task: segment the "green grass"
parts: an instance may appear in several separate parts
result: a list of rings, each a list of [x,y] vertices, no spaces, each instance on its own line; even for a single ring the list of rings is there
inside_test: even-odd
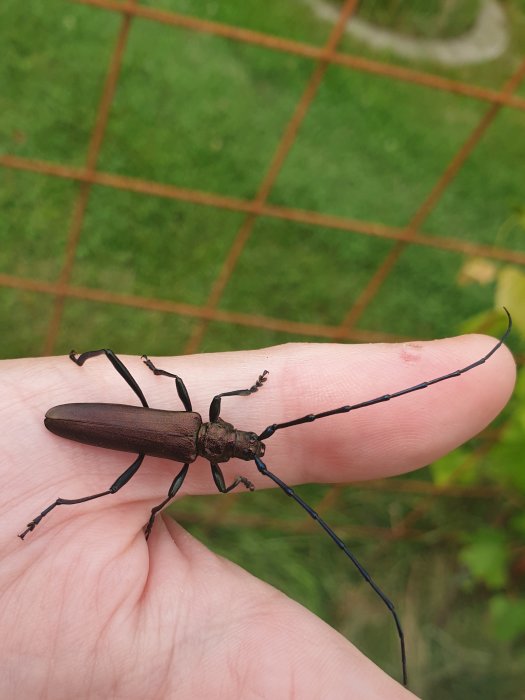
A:
[[[316,337],[288,333],[262,328],[258,328],[222,322],[213,322],[208,325],[201,347],[201,352],[216,352],[246,350],[277,345],[290,342],[323,342],[323,340]]]
[[[491,307],[495,287],[491,284],[458,286],[458,275],[465,257],[456,253],[417,246],[410,246],[404,249],[385,282],[359,322],[358,326],[397,333],[430,337],[434,334],[438,336],[445,336],[452,330],[458,328],[464,319],[475,314],[477,309]],[[410,285],[405,284],[406,279],[412,280]]]
[[[308,114],[271,195],[272,202],[345,216],[383,222],[394,226],[406,224],[426,197],[454,154],[480,119],[485,109],[484,105],[463,97],[331,66]]]
[[[447,189],[444,195],[424,225],[424,229],[432,233],[495,245],[517,250],[525,251],[525,238],[523,226],[506,227],[507,222],[525,203],[525,190],[521,174],[525,157],[525,112],[503,109],[464,166]],[[487,168],[489,163],[504,162],[506,167]],[[466,200],[470,203],[466,208],[463,204]]]
[[[454,0],[448,3],[441,0],[412,0],[409,5],[401,0],[380,0],[375,2],[362,2],[357,13],[359,17],[372,23],[400,33],[423,38],[446,38],[459,36],[470,29],[474,24],[481,5],[481,0]]]
[[[311,64],[304,60],[210,36],[137,20],[133,25],[100,159],[102,169],[179,185],[244,197],[254,197],[268,167],[269,156],[276,148],[280,134],[291,116],[311,69]]]
[[[330,25],[318,22],[300,0],[266,0],[262,2],[258,0],[237,0],[233,2],[195,2],[191,0],[143,0],[142,4],[149,6],[162,8],[179,13],[198,17],[202,19],[223,23],[256,31],[314,44],[322,44],[326,42],[330,31]]]
[[[192,304],[204,304],[242,220],[242,215],[209,207],[199,207],[185,203],[105,188],[96,187],[91,195],[73,272],[73,283],[123,293],[176,300]]]
[[[303,322],[336,324],[342,322],[347,311],[374,270],[378,260],[386,254],[391,246],[391,242],[357,235],[347,232],[310,227],[288,222],[263,218],[258,221],[252,236],[244,250],[223,297],[221,308],[288,319]]]
[[[52,313],[52,299],[46,295],[0,287],[0,320],[2,327],[1,354],[2,358],[31,357],[41,355],[48,327]]]
[[[194,321],[184,317],[178,317],[171,314],[152,311],[144,311],[126,307],[76,300],[68,300],[65,307],[63,323],[57,346],[57,353],[67,354],[73,347],[80,352],[91,348],[109,346],[117,352],[140,355],[147,353],[154,355],[167,355],[181,353],[192,329]]]
[[[416,63],[388,51],[374,51],[361,42],[347,34],[343,37],[340,47],[345,52],[417,70],[421,70],[455,80],[498,90],[518,68],[523,58],[523,47],[525,40],[525,7],[522,0],[500,0],[507,18],[507,26],[509,34],[507,48],[499,58],[493,61],[452,67],[442,65],[429,60]],[[517,93],[525,94],[523,84],[518,89]]]
[[[246,197],[254,194],[268,166],[279,135],[311,70],[311,62],[147,22],[135,21],[132,30],[100,160],[102,169]],[[407,224],[450,158],[486,109],[485,105],[465,98],[333,67],[328,72],[270,197],[276,203],[400,225]],[[203,304],[243,216],[222,211],[101,188],[93,188],[73,272],[73,283]],[[4,122],[21,124],[37,102],[40,117],[30,125],[31,138],[5,146],[12,153],[66,160],[85,151],[88,139],[85,115],[93,110],[102,83],[104,63],[119,26],[113,14],[73,5],[33,3],[32,23],[10,43],[19,5],[7,4],[5,30],[11,85],[25,84],[23,94],[4,111]],[[313,322],[338,323],[392,244],[361,236],[268,220],[260,220],[222,300],[223,308]],[[523,249],[522,228],[515,226],[502,242],[497,235],[524,197],[519,172],[523,156],[520,138],[508,138],[509,133],[521,134],[524,116],[508,109],[497,119],[424,227],[430,232]],[[447,334],[455,323],[489,303],[490,288],[464,287],[452,319],[449,314],[461,256],[415,247],[407,251],[360,325],[413,335]],[[2,171],[2,198],[7,224],[2,231],[1,265],[5,272],[56,280],[76,186],[40,176]],[[88,66],[99,77],[83,83],[84,96],[91,101],[81,120],[65,103],[77,106],[77,72],[82,69],[82,57],[90,52],[99,59]],[[247,330],[224,339],[224,323],[216,348],[274,337]],[[40,92],[44,81],[36,68],[49,72],[53,65],[64,71],[48,75],[54,86],[42,110]],[[266,31],[277,7],[275,3],[264,12],[251,14],[251,26]],[[306,12],[294,22],[295,29],[312,24]],[[247,16],[238,8],[236,24],[246,27]],[[426,309],[413,303],[426,290]],[[214,348],[211,328],[206,335],[206,350]],[[50,146],[75,142],[65,153]],[[68,57],[67,51],[78,50],[78,65]],[[30,41],[37,26],[40,41]]]
[[[63,263],[64,250],[68,226],[77,186],[69,182],[35,174],[5,169],[0,169],[0,241],[0,272],[49,281],[56,279]]]
[[[0,152],[79,165],[84,161],[109,58],[119,22],[117,15],[95,13],[89,8],[59,0],[33,0],[21,3],[16,0],[3,0],[0,7],[0,44],[3,48],[0,66]]]

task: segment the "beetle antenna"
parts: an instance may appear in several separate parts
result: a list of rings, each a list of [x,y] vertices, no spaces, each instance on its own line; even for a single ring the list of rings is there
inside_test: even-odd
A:
[[[306,423],[310,423],[318,419],[338,414],[346,413],[355,410],[387,401],[428,387],[435,384],[463,374],[486,362],[502,345],[510,333],[512,326],[512,319],[508,310],[504,306],[503,308],[508,318],[507,329],[501,338],[497,343],[486,355],[474,362],[462,368],[444,375],[396,392],[391,394],[387,394],[362,402],[352,405],[347,405],[331,410],[315,414],[309,414],[300,418],[293,420],[268,426],[258,437],[259,440],[264,440],[270,437],[278,430]]]
[[[406,655],[404,633],[399,618],[392,602],[383,592],[375,582],[370,575],[344,543],[332,529],[320,516],[314,509],[310,506],[289,486],[273,473],[269,471],[261,459],[256,456],[255,461],[258,469],[261,474],[268,477],[281,488],[284,493],[290,497],[308,513],[321,526],[334,542],[352,562],[363,578],[372,588],[392,614],[396,627],[400,643],[403,683],[406,687],[408,683],[406,661]]]

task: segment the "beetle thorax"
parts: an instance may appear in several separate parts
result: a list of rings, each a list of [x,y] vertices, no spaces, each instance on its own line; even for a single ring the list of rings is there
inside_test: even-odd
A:
[[[238,430],[232,425],[219,418],[214,422],[203,423],[197,437],[197,450],[199,455],[213,463],[225,462],[234,457],[248,461],[253,460],[256,456],[261,457],[264,453],[265,447],[263,443],[259,441],[255,433]]]

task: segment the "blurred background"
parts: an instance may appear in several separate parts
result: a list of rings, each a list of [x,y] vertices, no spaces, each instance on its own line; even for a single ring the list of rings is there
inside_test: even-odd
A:
[[[503,333],[502,303],[510,308],[516,325],[509,343],[522,363],[525,331],[525,0],[233,0],[229,2],[177,0],[1,0],[0,7],[0,357],[9,358],[109,347],[120,353],[161,355],[255,348],[289,341],[388,342],[473,332]],[[525,683],[525,379],[521,369],[516,396],[502,417],[468,445],[412,476],[346,487],[304,486],[299,493],[330,522],[396,603],[407,634],[411,688],[425,698],[519,698]],[[179,500],[173,510],[178,520],[214,549],[288,593],[336,627],[393,676],[400,677],[397,637],[388,612],[321,530],[280,493],[268,492]]]

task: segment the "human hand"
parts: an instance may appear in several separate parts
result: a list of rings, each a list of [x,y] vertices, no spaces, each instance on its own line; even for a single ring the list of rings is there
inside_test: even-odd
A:
[[[1,698],[182,698],[313,698],[403,699],[415,696],[389,677],[329,626],[276,590],[206,549],[172,520],[158,517],[147,544],[142,531],[151,507],[163,499],[180,464],[148,457],[135,477],[119,493],[79,505],[58,507],[22,542],[16,536],[30,519],[58,497],[74,498],[105,490],[133,459],[131,455],[82,445],[54,436],[43,427],[43,414],[53,405],[70,402],[138,403],[135,396],[103,356],[79,369],[63,357],[0,362],[3,437],[0,441],[1,514],[2,524],[0,694]],[[393,392],[469,364],[493,347],[494,340],[479,335],[424,343],[396,345],[289,345],[259,351],[162,359],[157,365],[183,376],[195,409],[205,416],[212,395],[251,384],[264,368],[270,371],[268,383],[255,396],[223,399],[222,416],[238,428],[259,432],[269,424]],[[509,352],[503,347],[484,365],[460,377],[383,404],[280,431],[268,441],[264,461],[284,482],[345,482],[382,477],[412,470],[433,461],[481,430],[501,411],[512,390],[516,370]],[[136,357],[123,359],[153,407],[182,411],[172,380],[154,377]],[[216,493],[208,464],[200,459],[191,466],[182,494]],[[230,461],[222,468],[229,484],[240,472],[261,488],[271,486],[251,462]],[[356,573],[349,562],[349,587]]]

